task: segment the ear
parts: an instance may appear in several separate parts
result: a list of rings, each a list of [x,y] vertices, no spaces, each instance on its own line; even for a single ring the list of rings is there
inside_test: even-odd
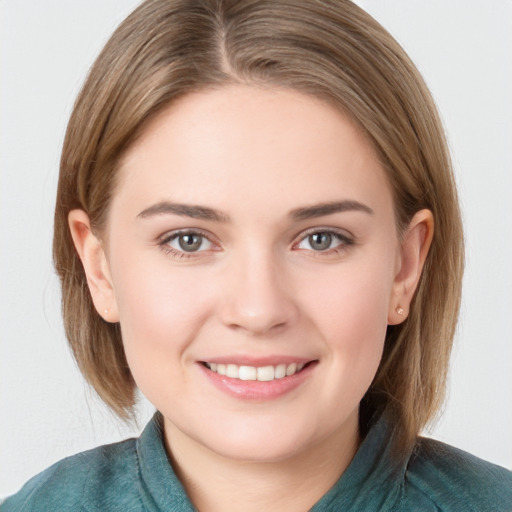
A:
[[[103,319],[108,322],[119,322],[117,305],[108,262],[102,242],[92,231],[88,215],[82,210],[77,209],[70,211],[68,218],[68,222],[73,241],[85,271],[88,285],[96,310]]]
[[[434,219],[431,210],[424,209],[417,212],[413,217],[407,229],[401,242],[397,271],[393,284],[392,295],[389,306],[388,317],[388,324],[393,325],[402,323],[407,317],[413,296],[418,284],[425,261],[432,241],[434,230]]]

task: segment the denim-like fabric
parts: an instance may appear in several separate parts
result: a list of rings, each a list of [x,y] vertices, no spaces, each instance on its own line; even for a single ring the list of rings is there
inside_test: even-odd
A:
[[[412,456],[400,464],[393,463],[390,454],[391,433],[385,420],[381,419],[370,431],[347,470],[333,487],[310,511],[317,512],[512,512],[512,472],[483,461],[466,453],[433,440],[419,439]],[[0,507],[0,512],[143,512],[186,512],[195,510],[169,463],[164,447],[160,416],[156,414],[139,438],[105,446],[67,458],[33,478],[15,495],[7,499]]]

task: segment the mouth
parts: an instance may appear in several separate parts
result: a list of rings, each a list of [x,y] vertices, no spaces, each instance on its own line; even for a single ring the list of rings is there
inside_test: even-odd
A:
[[[319,359],[311,360],[276,356],[271,358],[246,358],[238,357],[213,360],[197,361],[202,372],[209,382],[222,392],[238,400],[247,400],[251,402],[264,403],[284,396],[303,386],[306,382],[310,382],[316,373],[315,369],[319,363]]]
[[[275,365],[256,366],[238,365],[230,363],[226,364],[222,363],[206,362],[200,363],[213,373],[233,379],[244,381],[251,381],[268,382],[281,379],[295,375],[301,372],[308,367],[317,361],[310,361],[306,363],[283,363]]]

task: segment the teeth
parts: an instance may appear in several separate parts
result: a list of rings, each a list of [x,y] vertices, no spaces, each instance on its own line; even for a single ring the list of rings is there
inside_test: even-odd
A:
[[[267,366],[263,367],[258,367],[257,370],[257,380],[260,381],[270,381],[274,380],[275,373],[274,368],[273,366]]]
[[[274,376],[276,379],[282,378],[286,376],[286,370],[287,366],[285,364],[281,364],[275,367]]]
[[[245,366],[240,366],[239,369],[239,374],[238,378],[241,380],[256,380],[257,374],[257,370],[255,367]]]
[[[304,363],[281,364],[274,366],[269,365],[261,367],[245,366],[240,366],[233,364],[209,363],[205,363],[210,370],[220,375],[224,375],[228,377],[248,381],[271,381],[275,379],[279,379],[293,375],[303,369]]]
[[[226,376],[230,377],[231,378],[239,378],[239,369],[237,365],[232,364],[228,364],[227,366],[226,364]]]
[[[293,375],[297,370],[297,365],[296,363],[292,363],[287,366],[286,373],[287,376]]]

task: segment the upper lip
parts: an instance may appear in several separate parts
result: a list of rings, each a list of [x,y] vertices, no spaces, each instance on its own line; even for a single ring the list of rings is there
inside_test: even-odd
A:
[[[255,367],[272,366],[276,366],[280,364],[290,364],[294,363],[298,364],[302,363],[303,364],[317,360],[313,358],[308,358],[285,355],[280,356],[276,355],[261,357],[257,357],[235,355],[231,356],[223,356],[207,358],[200,360],[200,362],[222,364],[234,364],[238,366],[250,366]]]

